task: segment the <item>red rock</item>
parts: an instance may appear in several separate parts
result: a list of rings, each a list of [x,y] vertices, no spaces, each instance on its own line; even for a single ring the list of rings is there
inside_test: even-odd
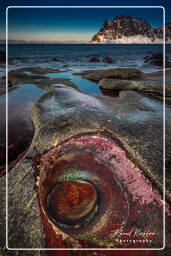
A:
[[[97,196],[95,188],[89,183],[85,181],[81,180],[74,180],[72,181],[67,181],[62,183],[58,183],[52,191],[51,195],[49,199],[49,209],[51,214],[54,219],[60,222],[67,223],[75,223],[90,213],[94,207],[96,202]]]

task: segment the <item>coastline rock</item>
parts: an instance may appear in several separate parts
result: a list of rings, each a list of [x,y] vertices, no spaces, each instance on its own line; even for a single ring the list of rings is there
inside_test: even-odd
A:
[[[103,62],[108,64],[112,64],[113,62],[112,58],[111,58],[107,56],[108,57],[104,57],[103,60]]]
[[[6,61],[6,53],[4,51],[0,51],[0,63],[5,63]]]
[[[150,56],[146,56],[144,59],[144,63],[148,62],[152,64],[153,65],[160,67],[163,67],[163,53],[161,52],[157,52],[159,53],[155,53]],[[171,61],[169,61],[169,59],[166,55],[165,60],[165,66],[166,68],[170,68],[171,66]]]
[[[80,73],[75,73],[77,76],[78,74],[80,75],[84,78],[93,81],[98,82],[102,79],[104,78],[119,79],[136,80],[145,79],[146,77],[146,75],[144,73],[137,69],[118,68],[117,68],[115,69],[97,70],[92,70],[84,71]]]
[[[55,69],[47,68],[31,67],[21,68],[14,70],[10,70],[8,73],[8,79],[12,87],[19,85],[17,84],[28,83],[35,83],[40,80],[42,79],[46,79],[47,77],[44,76],[45,74],[50,73],[57,73],[62,71],[60,71]],[[29,74],[27,73],[25,72],[29,72]]]
[[[156,81],[164,82],[163,81],[163,71],[156,71],[158,72],[154,72],[152,73],[146,74],[147,80]],[[171,70],[165,70],[166,82],[170,80],[171,80]]]
[[[45,89],[49,90],[49,88],[47,86],[48,83],[49,87],[53,84],[53,81],[56,81],[57,84],[57,80],[49,79],[48,80],[46,76],[43,76],[48,73],[57,73],[62,71],[60,71],[55,69],[47,68],[31,67],[27,67],[25,68],[21,68],[13,70],[10,70],[8,73],[8,91],[18,88],[19,83],[20,84],[26,83],[31,83],[40,85],[41,88],[45,87]],[[0,77],[0,95],[6,93],[6,78],[4,75],[1,79]],[[65,79],[63,80],[64,84],[71,79]],[[45,80],[44,84],[43,81],[43,80]],[[28,71],[29,73],[29,74],[27,73]]]
[[[4,77],[0,78],[0,95],[6,93],[6,79],[7,78]],[[8,81],[8,91],[12,90],[16,88],[17,88],[17,86],[13,86],[11,82],[12,81]]]
[[[45,91],[52,91],[52,87],[54,83],[57,84],[63,84],[77,88],[77,87],[70,79],[56,78],[49,79],[46,75],[43,79],[33,80],[32,84],[29,83],[29,74],[28,76],[28,80],[25,81],[24,87],[27,87],[26,90],[35,90],[36,85],[44,90],[36,90],[37,96],[33,94],[31,102],[26,99],[23,106],[24,99],[21,103],[19,96],[18,98],[17,105],[11,107],[11,102],[14,102],[9,93],[9,109],[11,114],[8,120],[9,121],[8,144],[8,170],[10,171],[16,164],[26,153],[31,143],[34,133],[34,128],[31,120],[30,119],[30,114],[32,106],[37,100],[39,96],[45,93]],[[1,141],[0,146],[1,144],[0,159],[0,176],[5,174],[5,165],[6,161],[5,152],[6,145],[5,140],[5,103],[4,99],[1,103],[1,117],[0,121],[1,125],[0,132]],[[6,93],[6,81],[4,76],[0,81],[0,94]],[[21,86],[13,86],[9,83],[8,91],[10,91],[18,88]],[[18,78],[18,84],[22,84],[24,73],[19,80]],[[20,114],[21,108],[23,112]],[[16,96],[18,93],[16,91]],[[22,128],[23,132],[21,133]],[[16,73],[18,74],[18,70]]]
[[[100,61],[97,57],[93,57],[89,59],[89,62],[100,62]]]
[[[157,98],[161,100],[163,100],[163,84],[162,82],[158,82],[146,81],[147,82],[137,81],[122,80],[112,79],[103,79],[101,80],[100,80],[99,84],[101,88],[110,90],[115,91],[120,91],[131,90],[136,91],[143,94]],[[166,83],[165,88],[165,92],[166,100],[171,101],[171,85],[170,83]]]
[[[57,57],[53,57],[51,60],[51,61],[55,61],[59,62],[61,60]]]
[[[32,118],[36,128],[38,124],[43,129],[49,129],[49,124],[52,128],[52,123],[47,123],[46,128],[43,119],[46,118],[50,119],[54,115],[57,117],[60,130],[56,129],[56,125],[54,122],[54,129],[50,130],[47,135],[49,141],[48,145],[53,144],[54,137],[50,138],[50,137],[54,131],[56,135],[60,133],[59,141],[66,139],[75,134],[91,130],[105,128],[112,134],[117,134],[117,138],[122,141],[123,144],[133,157],[134,158],[139,152],[140,156],[143,150],[143,155],[141,159],[135,159],[135,161],[140,161],[144,168],[147,172],[151,170],[151,175],[155,174],[160,175],[159,167],[155,160],[158,154],[158,158],[163,149],[158,143],[160,137],[163,132],[159,128],[163,124],[159,122],[163,117],[163,106],[161,101],[143,96],[137,92],[127,91],[122,92],[118,98],[114,100],[111,98],[103,96],[93,96],[80,92],[78,89],[64,85],[57,84],[53,87],[53,91],[41,97],[38,103],[33,107]],[[53,101],[54,105],[49,116],[47,117],[46,113],[49,109],[45,102],[50,99]],[[171,127],[169,121],[171,117],[170,106],[166,104],[167,127]],[[158,151],[149,156],[149,151],[152,147],[148,148],[150,142],[156,145]],[[45,142],[47,138],[43,137],[45,141],[41,143],[37,149],[43,151],[47,146]],[[133,132],[135,138],[130,138],[126,136]],[[168,146],[171,139],[171,135],[169,135],[166,143]],[[146,131],[145,127],[148,127],[149,132],[148,136],[146,136]],[[38,110],[41,106],[46,108],[42,109],[40,114]],[[112,114],[112,122],[107,122],[108,117],[110,120]],[[144,139],[144,145],[140,144],[142,143],[141,139]],[[137,110],[141,114],[137,116]],[[150,140],[151,136],[153,137],[154,141]],[[155,127],[158,127],[156,131],[154,132]],[[55,94],[55,99],[51,96]],[[64,125],[64,130],[60,128]],[[72,125],[74,125],[74,130],[72,129]],[[171,155],[171,151],[167,153]],[[138,130],[141,126],[141,131]],[[142,133],[144,133],[144,138],[143,138]],[[77,119],[77,126],[75,123]],[[141,135],[139,138],[139,131]],[[137,117],[140,121],[136,120]],[[85,127],[85,121],[86,119],[86,126]],[[37,120],[37,114],[39,117]],[[130,126],[127,126],[128,122]],[[136,154],[133,156],[133,152]],[[41,120],[39,119],[41,115]],[[155,144],[155,139],[157,140]],[[168,155],[166,157],[168,160]],[[145,165],[147,164],[149,168]]]
[[[27,83],[33,83],[37,80],[35,79],[42,79],[45,77],[42,75],[26,74],[26,73],[19,69],[15,70],[12,70],[8,72],[8,79],[12,85],[13,86],[17,86],[18,84]]]
[[[0,94],[3,94],[6,90],[6,80],[4,78],[0,78]]]
[[[53,85],[56,84],[63,84],[74,88],[79,90],[77,86],[70,80],[72,79],[66,78],[55,78],[51,79],[47,78],[45,78],[34,82],[35,85],[47,91],[48,92],[52,91],[53,89]]]
[[[49,152],[56,145],[71,138],[77,138],[80,134],[87,136],[86,134],[91,132],[96,133],[96,138],[100,137],[103,130],[116,140],[118,140],[135,166],[141,167],[154,186],[154,192],[158,189],[162,192],[162,172],[163,164],[162,160],[163,154],[163,127],[162,123],[163,117],[163,107],[162,103],[154,99],[142,96],[136,92],[125,91],[120,93],[119,97],[114,100],[109,97],[99,96],[97,97],[82,93],[76,89],[62,85],[55,85],[54,91],[42,96],[33,109],[32,114],[32,118],[36,129],[34,139],[30,148],[25,156],[9,174],[9,206],[9,247],[23,247],[27,246],[40,248],[44,247],[43,235],[42,231],[43,227],[40,219],[38,203],[34,188],[35,184],[35,169],[34,160],[37,155],[43,156],[44,152]],[[158,239],[154,242],[161,244],[162,229],[159,229],[160,226],[158,222],[162,218],[162,214],[159,215],[157,205],[153,208],[150,204],[147,215],[144,207],[143,210],[143,215],[139,223],[139,229],[145,220],[144,228],[150,224],[150,228],[157,233]],[[166,155],[166,161],[170,159],[171,155],[170,147],[171,135],[168,132],[166,143],[167,150]],[[166,124],[168,130],[171,130],[171,115],[170,106],[166,105],[166,111],[167,115]],[[16,235],[17,233],[22,234],[22,238]],[[165,181],[170,182],[167,175]],[[169,228],[166,224],[167,233]],[[59,229],[55,230],[60,234]],[[155,213],[155,217],[150,212]],[[135,219],[132,225],[135,225]],[[48,164],[53,164],[49,161]],[[136,202],[135,207],[138,207]],[[139,212],[142,209],[138,208]]]

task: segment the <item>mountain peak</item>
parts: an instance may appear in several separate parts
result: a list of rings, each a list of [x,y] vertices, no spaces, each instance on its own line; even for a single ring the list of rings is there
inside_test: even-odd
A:
[[[90,43],[143,43],[158,43],[162,44],[163,42],[163,29],[162,27],[158,28],[152,28],[148,22],[142,19],[133,17],[131,16],[126,16],[120,15],[122,16],[117,16],[112,20],[106,19],[104,22],[103,26],[99,31],[98,33],[94,35]],[[171,42],[171,23],[170,23],[166,25],[166,42]]]

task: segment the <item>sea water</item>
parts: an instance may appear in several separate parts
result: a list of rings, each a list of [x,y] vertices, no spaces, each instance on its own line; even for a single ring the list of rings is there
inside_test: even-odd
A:
[[[144,62],[144,57],[152,55],[154,53],[159,52],[163,50],[163,45],[147,44],[125,44],[121,45],[109,44],[101,44],[97,45],[87,44],[9,44],[8,48],[9,58],[9,70],[14,69],[22,67],[34,67],[32,66],[45,67],[59,69],[63,71],[79,71],[93,69],[103,69],[123,67],[128,68],[137,68],[147,73],[161,70],[161,69]],[[107,56],[113,59],[113,64],[107,64],[103,62],[103,58]],[[166,45],[166,55],[171,57],[171,45]],[[93,57],[97,57],[100,61],[95,63],[88,61]],[[5,65],[1,65],[0,72],[0,76],[4,73],[5,69]],[[5,45],[0,45],[0,50],[5,50]]]

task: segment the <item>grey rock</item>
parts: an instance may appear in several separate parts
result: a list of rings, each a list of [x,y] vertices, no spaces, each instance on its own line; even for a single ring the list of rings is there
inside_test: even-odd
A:
[[[31,67],[27,67],[25,68],[21,68],[14,70],[10,70],[8,74],[8,91],[18,88],[18,85],[23,84],[32,83],[41,88],[46,90],[47,91],[51,91],[52,87],[52,84],[57,83],[61,83],[66,84],[69,86],[77,87],[72,81],[71,83],[71,79],[65,78],[54,78],[50,79],[44,75],[48,73],[58,73],[62,71],[60,71],[55,69],[47,68]],[[6,93],[6,77],[2,77],[1,79],[0,77],[0,95]],[[29,74],[25,72],[30,72]]]
[[[114,99],[110,97],[100,96],[97,97],[85,94],[72,87],[61,85],[54,85],[52,91],[41,97],[32,109],[32,119],[36,128],[34,138],[29,150],[25,156],[10,173],[9,178],[9,247],[15,247],[25,246],[28,247],[40,247],[44,246],[42,226],[40,220],[38,203],[35,195],[34,186],[35,185],[33,160],[36,155],[44,152],[50,149],[55,145],[73,136],[83,133],[101,131],[107,132],[120,141],[134,163],[141,167],[147,176],[158,190],[162,192],[163,146],[163,126],[162,122],[163,118],[163,106],[160,101],[143,96],[136,92],[126,91],[121,92],[118,98]],[[166,104],[166,112],[167,116],[166,121],[167,132],[166,149],[166,162],[170,162],[171,156],[170,146],[171,140],[171,111],[171,107]],[[169,176],[166,176],[167,188],[166,195],[169,196],[170,178],[169,166],[165,166]]]
[[[80,75],[84,78],[93,81],[98,82],[102,79],[104,78],[119,79],[136,80],[145,79],[146,77],[146,75],[144,73],[137,69],[118,68],[117,68],[115,69],[97,70],[92,70],[84,71],[80,73],[75,73]]]
[[[32,118],[35,126],[40,128],[35,134],[34,143],[36,146],[37,150],[42,152],[50,148],[53,143],[57,143],[79,133],[97,130],[107,130],[122,142],[127,151],[131,154],[132,158],[141,165],[159,186],[162,187],[161,173],[162,167],[162,155],[163,149],[162,144],[163,132],[163,127],[162,123],[163,117],[163,105],[160,101],[143,96],[136,92],[126,91],[121,92],[119,97],[114,100],[110,97],[100,96],[97,97],[88,95],[81,92],[76,89],[62,85],[55,85],[53,94],[50,93],[42,96],[38,103],[33,107]],[[167,127],[170,127],[169,121],[171,117],[170,105],[166,105],[167,121]],[[166,143],[169,143],[171,136],[169,136]],[[170,159],[171,153],[168,152],[168,160]],[[55,119],[58,119],[58,127],[56,124]],[[148,130],[148,134],[146,134],[146,130]],[[46,133],[46,137],[42,135]],[[110,124],[108,121],[110,118]]]
[[[161,80],[161,82],[147,81],[138,81],[111,79],[106,78],[99,81],[99,83],[100,87],[104,89],[120,91],[129,90],[133,90],[147,95],[150,96],[163,100],[163,84]],[[171,85],[170,83],[166,83],[165,88],[165,92],[166,100],[171,101]]]
[[[33,197],[35,193],[33,185],[34,185],[34,179],[33,175],[25,172],[29,172],[30,168],[26,162],[21,160],[20,165],[16,165],[16,166],[9,174],[9,190],[8,196],[9,200],[8,215],[8,219],[10,223],[8,226],[8,242],[7,244],[9,248],[23,248],[23,246],[26,248],[34,248],[39,247],[44,245],[42,233],[42,228],[40,222],[40,218],[36,199],[37,198]],[[0,178],[0,202],[1,206],[0,217],[0,239],[1,243],[0,250],[0,255],[5,256],[17,256],[19,255],[24,256],[28,256],[37,255],[35,256],[45,255],[42,251],[17,251],[19,250],[12,251],[6,248],[6,206],[6,177],[4,176]],[[11,178],[13,181],[12,185],[10,182]],[[29,201],[32,197],[33,201]],[[13,188],[11,189],[11,184]]]

